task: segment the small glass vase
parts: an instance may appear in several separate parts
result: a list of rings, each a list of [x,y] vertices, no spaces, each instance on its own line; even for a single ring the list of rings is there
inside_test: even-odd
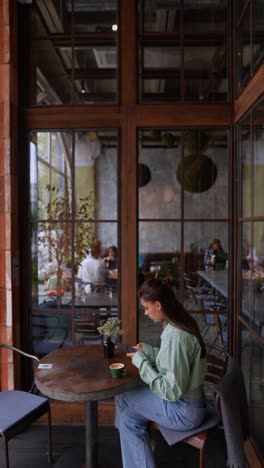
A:
[[[103,339],[104,353],[104,357],[107,358],[112,358],[114,356],[114,352],[115,346],[113,342],[112,342],[110,337],[104,337]]]

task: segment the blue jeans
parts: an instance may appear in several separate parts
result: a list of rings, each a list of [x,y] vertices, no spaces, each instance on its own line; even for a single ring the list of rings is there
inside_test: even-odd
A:
[[[140,385],[134,389],[115,398],[116,404],[116,414],[115,425],[119,429],[123,464],[123,468],[155,468],[156,466],[151,446],[151,442],[148,427],[149,421],[153,421],[166,427],[177,430],[188,430],[199,426],[203,421],[205,417],[205,412],[206,402],[204,398],[193,400],[180,399],[174,402],[170,402],[155,395],[148,386]]]

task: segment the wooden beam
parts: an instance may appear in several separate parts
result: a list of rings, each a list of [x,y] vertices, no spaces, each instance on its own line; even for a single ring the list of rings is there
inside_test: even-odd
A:
[[[159,104],[155,109],[155,105],[138,105],[135,110],[135,115],[138,126],[200,126],[229,126],[233,124],[233,108],[232,104],[194,104],[180,103],[173,105]]]
[[[241,119],[244,114],[250,110],[253,106],[264,94],[263,84],[264,82],[264,63],[262,65],[255,75],[253,77],[242,93],[235,102],[234,108],[235,112],[234,118],[236,123]]]

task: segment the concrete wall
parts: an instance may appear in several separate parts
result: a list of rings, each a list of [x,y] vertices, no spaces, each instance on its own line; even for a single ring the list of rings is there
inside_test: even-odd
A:
[[[217,222],[213,223],[198,221],[204,219],[227,219],[229,206],[228,181],[229,166],[228,153],[226,148],[209,149],[204,153],[214,161],[217,168],[217,177],[215,182],[209,190],[199,193],[184,192],[184,216],[186,220],[184,228],[184,250],[189,251],[195,248],[199,251],[206,248],[213,238],[220,238],[225,249],[228,250],[228,223]],[[181,205],[182,189],[176,177],[176,171],[181,159],[181,151],[179,147],[167,149],[160,148],[156,149],[142,149],[139,158],[140,162],[147,165],[151,171],[151,180],[147,185],[139,189],[139,219],[164,219],[181,218]],[[165,223],[140,223],[140,235],[141,251],[151,251],[168,252],[179,251],[181,246],[180,229],[180,222],[167,222]],[[188,222],[188,219],[195,219],[196,221]]]

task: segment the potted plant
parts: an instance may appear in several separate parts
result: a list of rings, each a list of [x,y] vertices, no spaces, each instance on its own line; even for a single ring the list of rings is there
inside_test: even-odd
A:
[[[103,338],[104,350],[104,356],[108,358],[113,357],[114,351],[114,344],[111,340],[112,336],[116,338],[123,333],[123,332],[120,327],[121,321],[116,317],[111,317],[107,319],[99,322],[99,327],[97,327],[97,329],[99,333]]]

